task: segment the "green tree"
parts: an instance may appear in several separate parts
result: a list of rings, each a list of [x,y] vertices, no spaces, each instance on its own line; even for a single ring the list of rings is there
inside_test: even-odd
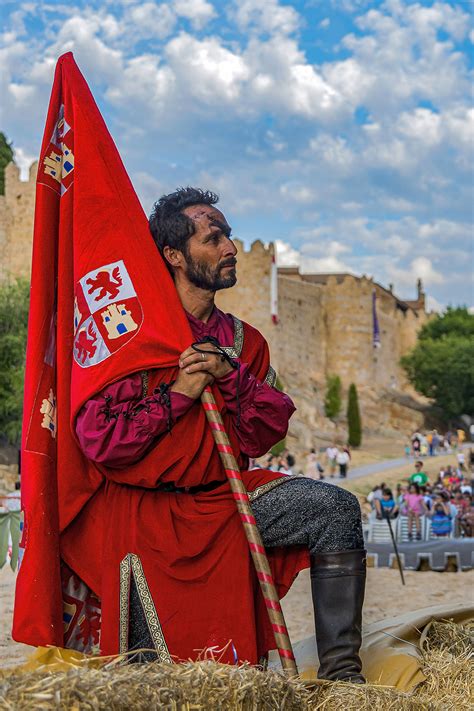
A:
[[[24,371],[26,344],[29,295],[29,283],[25,280],[19,280],[0,286],[0,439],[14,445],[19,444],[21,436],[21,429]]]
[[[445,314],[437,316],[424,325],[420,332],[417,344],[412,351],[401,359],[401,363],[407,373],[409,379],[418,392],[434,400],[434,404],[441,410],[441,414],[447,422],[464,414],[474,415],[474,318],[464,306],[458,308],[448,308]]]
[[[4,133],[0,131],[0,194],[4,196],[5,188],[5,184],[4,175],[6,166],[13,160],[13,151],[11,145],[8,141]]]
[[[348,444],[353,447],[359,447],[362,440],[362,432],[360,411],[359,407],[357,390],[355,384],[351,383],[348,394],[347,416],[348,428]]]
[[[324,402],[325,414],[329,419],[334,419],[339,415],[342,406],[341,389],[341,381],[339,375],[328,375],[326,382],[326,394]]]

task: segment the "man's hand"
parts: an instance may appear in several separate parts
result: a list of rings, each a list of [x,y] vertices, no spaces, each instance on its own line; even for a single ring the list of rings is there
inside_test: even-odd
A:
[[[185,350],[180,356],[179,363],[180,373],[183,371],[188,374],[202,373],[205,372],[212,376],[213,379],[218,379],[225,376],[233,370],[232,366],[228,362],[211,343],[205,343],[199,346],[203,350],[212,352],[201,353],[196,351],[191,347]]]
[[[199,398],[206,386],[212,383],[214,379],[208,372],[202,371],[192,373],[188,373],[181,368],[178,372],[177,379],[171,387],[170,390],[184,395],[195,400]]]

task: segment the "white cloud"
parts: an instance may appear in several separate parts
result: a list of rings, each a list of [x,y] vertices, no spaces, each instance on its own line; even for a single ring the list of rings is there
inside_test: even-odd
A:
[[[255,30],[258,32],[272,34],[290,34],[297,30],[300,24],[300,17],[294,8],[288,5],[282,5],[276,0],[234,0],[234,7],[230,14],[235,20],[237,25],[241,31]]]
[[[173,0],[173,7],[177,15],[189,19],[194,29],[198,30],[203,28],[208,22],[216,16],[215,10],[212,4],[206,0]]]
[[[327,133],[320,133],[317,137],[310,140],[310,149],[315,153],[315,157],[318,161],[322,161],[332,168],[332,170],[348,172],[352,167],[354,159],[354,153],[350,148],[346,139],[340,136],[334,137]]]
[[[295,182],[293,183],[283,183],[280,187],[280,192],[283,197],[297,203],[309,204],[314,202],[315,195],[309,186],[304,185],[300,183]]]
[[[170,65],[180,83],[181,91],[211,105],[216,106],[222,101],[233,102],[238,98],[241,92],[242,83],[249,78],[249,70],[243,58],[237,54],[227,49],[220,43],[218,38],[212,37],[200,41],[188,34],[183,33],[170,41],[166,49],[166,54]]]
[[[176,23],[176,15],[168,5],[164,4],[159,5],[154,2],[146,2],[132,7],[131,7],[125,17],[125,21],[133,23],[133,32],[136,39],[141,38],[151,38],[156,37],[160,39],[168,37],[173,30]]]
[[[398,131],[402,134],[415,141],[420,142],[428,146],[432,146],[440,142],[441,138],[441,117],[437,114],[427,109],[419,108],[411,112],[403,112],[398,120]]]
[[[299,266],[300,262],[300,253],[287,242],[277,239],[275,241],[276,256],[277,264],[282,267],[293,266]]]
[[[441,313],[445,310],[445,305],[440,303],[435,297],[430,294],[428,294],[426,298],[426,308],[428,312],[432,312]]]
[[[29,171],[32,164],[37,158],[34,154],[28,153],[20,147],[14,147],[14,160],[17,165],[20,169],[20,176],[21,180],[27,180],[29,176]]]
[[[389,279],[395,282],[398,288],[410,287],[415,283],[418,278],[421,278],[424,284],[429,287],[445,283],[445,278],[441,272],[436,270],[428,257],[420,256],[411,261],[407,266],[402,268],[397,266],[393,263],[386,264],[386,272]]]

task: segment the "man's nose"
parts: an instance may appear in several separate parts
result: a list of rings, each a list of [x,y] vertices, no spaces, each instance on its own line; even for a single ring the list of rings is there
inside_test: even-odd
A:
[[[230,237],[226,239],[224,249],[224,256],[231,256],[235,257],[237,253],[237,249],[232,239]]]

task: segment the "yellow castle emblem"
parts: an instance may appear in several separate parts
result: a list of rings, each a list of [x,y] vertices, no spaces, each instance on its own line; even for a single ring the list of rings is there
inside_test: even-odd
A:
[[[118,338],[137,329],[138,325],[134,321],[131,315],[131,312],[125,308],[125,304],[111,304],[108,308],[100,313],[105,327],[111,340]]]

